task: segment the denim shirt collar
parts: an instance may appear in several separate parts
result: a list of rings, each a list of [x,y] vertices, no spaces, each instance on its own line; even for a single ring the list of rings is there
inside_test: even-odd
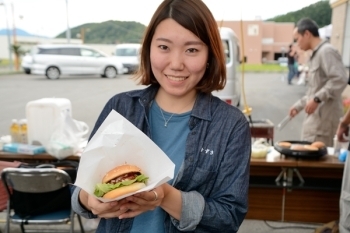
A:
[[[196,101],[192,110],[191,117],[191,118],[195,118],[203,120],[210,121],[212,120],[212,116],[211,111],[212,106],[211,104],[213,96],[211,94],[207,94],[200,92],[197,96]],[[139,98],[141,104],[145,107],[147,115],[148,113],[150,104],[154,99],[158,91],[159,87],[159,85],[150,85],[150,86],[142,90],[127,93],[133,98]],[[195,124],[192,125],[193,121],[196,121],[193,119],[191,119],[189,124],[191,129],[193,128]]]

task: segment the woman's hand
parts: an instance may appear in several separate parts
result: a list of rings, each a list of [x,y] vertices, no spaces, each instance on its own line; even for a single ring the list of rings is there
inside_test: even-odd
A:
[[[88,195],[87,203],[87,207],[91,210],[91,212],[101,218],[107,218],[105,219],[118,217],[128,211],[126,210],[128,209],[121,209],[121,206],[127,202],[125,199],[124,199],[117,201],[108,202],[104,203],[98,200],[95,196],[91,195]]]
[[[135,194],[136,195],[130,196],[125,198],[125,202],[121,204],[120,209],[120,211],[124,211],[119,217],[120,219],[127,218],[131,218],[136,216],[142,213],[150,210],[154,210],[155,208],[161,204],[164,197],[164,194],[163,185],[162,185],[150,191],[147,191]]]

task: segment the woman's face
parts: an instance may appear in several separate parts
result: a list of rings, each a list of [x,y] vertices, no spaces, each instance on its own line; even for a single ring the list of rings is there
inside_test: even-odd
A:
[[[194,88],[202,78],[206,70],[208,57],[208,47],[195,35],[190,31],[186,29],[172,19],[166,19],[159,24],[156,29],[151,44],[150,55],[151,67],[155,77],[161,86],[162,91],[170,95],[181,97],[192,94],[197,91]]]

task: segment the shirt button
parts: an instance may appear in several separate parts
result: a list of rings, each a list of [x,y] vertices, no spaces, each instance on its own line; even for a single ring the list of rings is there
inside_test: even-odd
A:
[[[196,134],[195,130],[193,133],[192,131],[192,135],[195,135]]]
[[[192,162],[193,161],[193,157],[191,155],[188,159],[189,162]]]

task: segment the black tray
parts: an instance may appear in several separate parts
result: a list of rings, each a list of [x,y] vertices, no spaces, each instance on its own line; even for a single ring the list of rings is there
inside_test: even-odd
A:
[[[282,147],[277,144],[280,142],[276,142],[274,145],[275,150],[279,152],[287,157],[301,158],[316,159],[321,157],[327,154],[327,147],[323,147],[321,148],[317,151],[308,151],[294,150],[290,150],[292,149]],[[292,144],[296,144],[309,145],[313,143],[306,141],[305,141],[282,141],[284,142],[288,142]]]

